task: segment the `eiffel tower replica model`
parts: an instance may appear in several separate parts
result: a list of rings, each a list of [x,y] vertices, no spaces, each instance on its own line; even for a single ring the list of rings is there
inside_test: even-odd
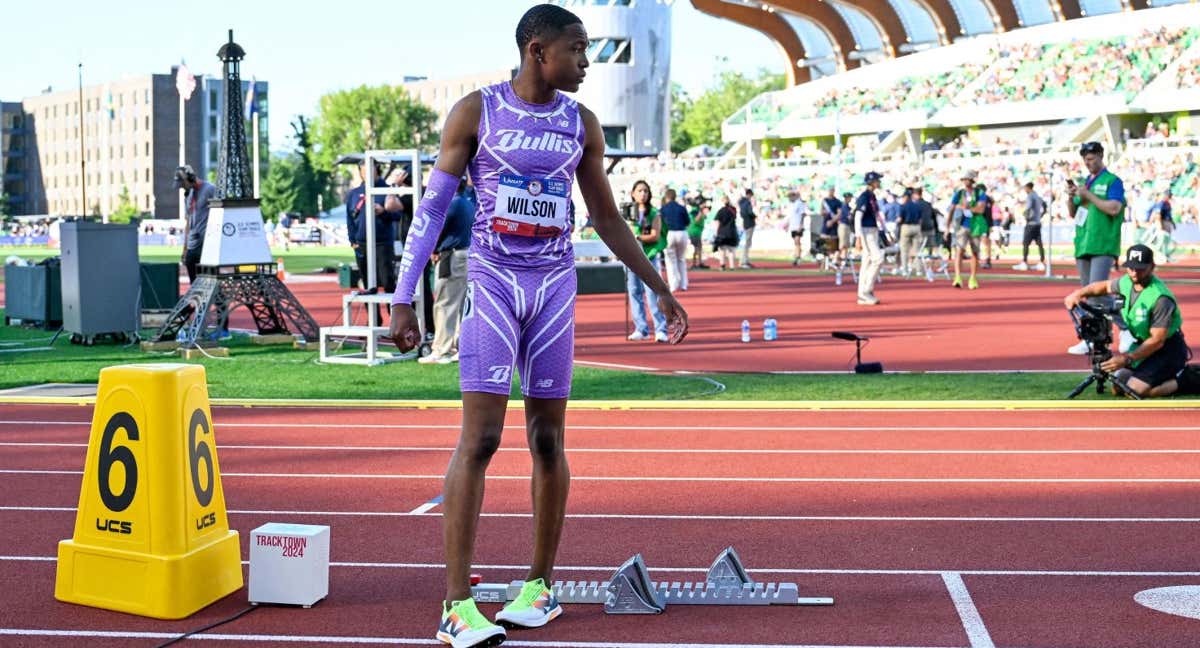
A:
[[[157,341],[177,340],[184,344],[194,344],[208,340],[227,325],[229,313],[239,305],[249,308],[259,334],[287,334],[294,331],[308,340],[318,340],[319,332],[316,322],[284,284],[278,279],[265,234],[258,200],[253,197],[244,125],[241,120],[243,102],[239,64],[246,52],[234,40],[230,29],[228,42],[216,53],[223,62],[223,92],[225,100],[217,176],[217,199],[210,201],[210,212],[196,280],[174,308],[156,337]]]

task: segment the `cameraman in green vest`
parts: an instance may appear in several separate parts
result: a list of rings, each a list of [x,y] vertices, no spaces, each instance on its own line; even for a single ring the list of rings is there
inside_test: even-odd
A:
[[[1068,194],[1075,219],[1074,252],[1082,286],[1087,286],[1095,282],[1107,281],[1120,253],[1122,228],[1126,203],[1123,181],[1106,169],[1104,162],[1104,149],[1101,143],[1093,141],[1081,145],[1080,154],[1089,175],[1080,185],[1068,179]],[[1087,344],[1082,342],[1069,348],[1068,354],[1087,355]]]
[[[1175,378],[1188,362],[1190,353],[1182,332],[1182,316],[1175,296],[1154,273],[1155,266],[1152,249],[1139,243],[1128,248],[1124,265],[1125,275],[1115,279],[1094,282],[1069,294],[1064,301],[1067,309],[1074,309],[1084,298],[1118,294],[1124,298],[1124,305],[1121,314],[1136,342],[1129,352],[1115,354],[1101,365],[1104,370],[1113,372],[1141,397],[1168,396],[1178,388]]]

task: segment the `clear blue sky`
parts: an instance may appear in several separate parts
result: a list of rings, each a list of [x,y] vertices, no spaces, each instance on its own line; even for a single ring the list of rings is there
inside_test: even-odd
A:
[[[357,86],[400,82],[406,74],[442,78],[498,69],[516,63],[517,51],[511,35],[521,14],[533,3],[528,0],[395,0],[391,2],[338,2],[326,0],[222,0],[189,2],[132,0],[118,2],[68,0],[4,3],[0,36],[0,99],[13,102],[38,93],[49,85],[58,90],[77,87],[77,64],[82,60],[85,86],[132,76],[166,72],[182,58],[194,73],[220,76],[220,63],[215,55],[230,28],[247,53],[242,74],[269,81],[271,97],[271,149],[286,147],[293,115],[315,113],[318,97],[328,92]],[[781,72],[783,58],[765,36],[734,23],[699,13],[688,0],[676,0],[672,12],[672,77],[691,93],[707,88],[717,70],[724,68],[750,73],[762,67]]]

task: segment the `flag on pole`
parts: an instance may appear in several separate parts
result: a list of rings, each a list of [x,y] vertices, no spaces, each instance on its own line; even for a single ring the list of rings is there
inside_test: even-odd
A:
[[[187,101],[195,90],[196,86],[196,82],[194,77],[185,63],[181,61],[181,64],[177,67],[176,87],[182,100]]]
[[[256,94],[256,80],[253,76],[248,83],[248,90],[245,99],[245,119],[250,120],[253,114],[258,113],[258,106]]]

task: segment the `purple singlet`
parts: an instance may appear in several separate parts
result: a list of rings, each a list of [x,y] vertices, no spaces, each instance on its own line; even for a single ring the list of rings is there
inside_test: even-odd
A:
[[[528,104],[519,98],[508,81],[481,89],[483,103],[478,132],[478,149],[468,169],[477,192],[478,208],[473,226],[468,273],[468,291],[460,338],[460,382],[462,390],[509,394],[514,366],[520,371],[523,395],[539,398],[565,398],[569,394],[573,361],[575,276],[571,236],[574,224],[571,196],[575,171],[583,153],[584,129],[577,102],[558,92],[551,104]]]

